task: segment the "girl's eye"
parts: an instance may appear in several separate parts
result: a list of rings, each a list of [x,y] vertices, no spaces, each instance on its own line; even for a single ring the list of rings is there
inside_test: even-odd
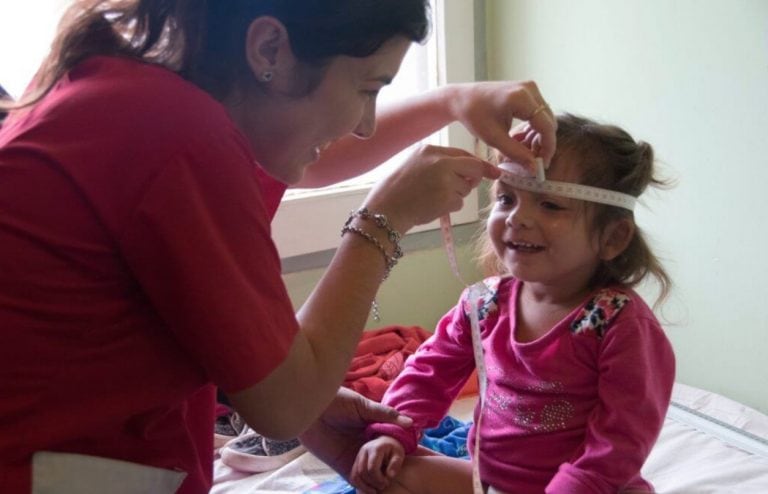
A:
[[[515,203],[515,199],[512,195],[504,193],[499,193],[496,198],[497,202],[501,205],[508,206],[512,205]]]
[[[543,201],[542,200],[541,205],[544,209],[555,211],[559,211],[564,209],[566,208],[554,202],[550,201]]]

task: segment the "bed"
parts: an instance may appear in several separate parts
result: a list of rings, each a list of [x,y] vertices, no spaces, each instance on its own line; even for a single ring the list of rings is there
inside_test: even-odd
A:
[[[643,469],[644,476],[653,482],[658,493],[696,494],[715,493],[768,494],[768,416],[720,395],[679,383],[674,386],[672,402],[660,436]],[[214,464],[214,485],[211,494],[273,494],[319,492],[342,494],[348,492],[336,474],[311,454],[304,453],[280,468],[259,474],[247,474],[233,470],[219,460]],[[469,420],[476,397],[457,399],[448,414],[460,420]]]

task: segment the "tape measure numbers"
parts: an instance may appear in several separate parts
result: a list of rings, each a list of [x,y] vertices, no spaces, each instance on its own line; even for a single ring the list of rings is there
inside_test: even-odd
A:
[[[499,180],[515,188],[532,192],[549,194],[619,207],[633,211],[638,200],[632,195],[606,189],[573,183],[545,180],[541,181],[534,178],[525,177],[501,170],[502,174]]]

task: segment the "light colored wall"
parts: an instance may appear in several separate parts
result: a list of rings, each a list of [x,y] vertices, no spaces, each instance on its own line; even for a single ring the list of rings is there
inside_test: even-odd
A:
[[[427,248],[405,249],[406,255],[393,270],[390,276],[381,286],[377,299],[382,319],[377,322],[370,317],[366,329],[374,329],[389,325],[419,326],[429,331],[433,330],[439,318],[456,303],[463,287],[451,271],[445,251],[442,247],[429,247]],[[313,269],[283,275],[295,307],[299,307],[305,300],[322,275],[323,269]],[[470,260],[472,252],[466,243],[460,242],[456,251],[460,272],[468,281],[476,281],[480,277]]]
[[[649,233],[676,284],[672,299],[665,307],[666,328],[677,353],[679,381],[720,393],[768,413],[768,199],[768,160],[765,156],[768,130],[768,2],[764,0],[578,0],[486,0],[488,65],[490,78],[535,79],[554,110],[569,111],[619,124],[654,146],[666,173],[679,181],[675,189],[650,195],[637,213],[638,223]]]

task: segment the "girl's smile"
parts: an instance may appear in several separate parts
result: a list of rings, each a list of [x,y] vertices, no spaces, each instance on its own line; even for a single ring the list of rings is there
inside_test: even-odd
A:
[[[499,180],[496,184],[496,200],[488,220],[488,231],[497,254],[510,274],[525,282],[560,287],[568,286],[581,287],[587,285],[599,262],[599,243],[596,235],[590,232],[586,216],[586,210],[579,201],[556,196],[519,190]],[[550,169],[549,176],[555,181],[578,182],[579,177],[575,167],[562,160]],[[515,173],[523,172],[521,166],[504,162],[500,167]]]

